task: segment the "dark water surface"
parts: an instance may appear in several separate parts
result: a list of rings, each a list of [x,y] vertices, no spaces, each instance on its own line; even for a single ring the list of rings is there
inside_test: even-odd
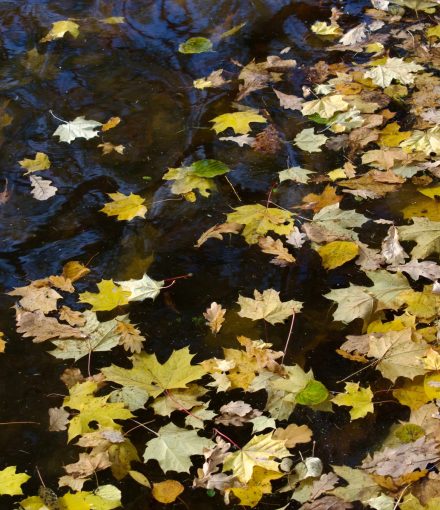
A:
[[[65,368],[73,365],[47,355],[45,346],[17,336],[14,327],[13,300],[3,293],[37,278],[60,273],[67,260],[87,262],[92,272],[77,284],[78,291],[93,290],[93,283],[102,279],[124,280],[141,277],[146,270],[152,278],[162,279],[192,272],[193,278],[179,281],[156,299],[130,305],[130,318],[147,337],[146,350],[165,360],[172,350],[188,345],[203,359],[220,353],[220,346],[236,346],[236,333],[264,339],[264,326],[237,316],[237,294],[249,296],[255,288],[281,290],[281,298],[305,301],[304,313],[296,319],[292,345],[285,362],[314,368],[315,376],[330,388],[354,368],[333,352],[345,334],[361,332],[356,322],[342,332],[332,321],[330,303],[321,296],[331,288],[366,281],[361,272],[348,274],[343,268],[327,274],[320,266],[318,255],[306,250],[296,266],[284,269],[271,265],[257,247],[248,247],[239,235],[222,242],[209,242],[200,251],[192,248],[199,235],[239,204],[230,187],[221,180],[218,193],[193,203],[175,199],[162,177],[166,170],[200,158],[220,159],[233,169],[229,176],[245,204],[264,200],[279,171],[297,163],[324,173],[336,166],[320,154],[299,160],[289,145],[274,157],[219,141],[207,120],[230,111],[237,90],[209,89],[203,92],[192,88],[192,81],[221,67],[235,75],[237,68],[230,59],[246,64],[253,58],[264,59],[290,45],[286,58],[295,58],[299,64],[283,92],[300,94],[303,67],[330,57],[321,41],[308,30],[313,21],[327,19],[336,1],[238,0],[95,0],[24,0],[0,2],[1,35],[0,105],[14,120],[2,131],[0,188],[7,180],[13,197],[0,208],[0,328],[8,338],[7,355],[0,358],[0,399],[1,421],[35,421],[41,425],[1,426],[0,433],[1,468],[12,464],[34,476],[26,486],[26,494],[37,493],[36,465],[48,486],[55,489],[64,464],[77,461],[78,449],[67,445],[65,434],[48,432],[48,408],[59,406],[67,390],[58,378]],[[378,405],[378,413],[351,424],[337,414],[314,414],[306,409],[295,411],[295,421],[312,427],[317,444],[315,454],[334,464],[355,464],[387,429],[387,411]],[[122,117],[121,126],[105,134],[105,140],[126,146],[125,154],[102,155],[95,139],[61,143],[52,135],[59,123],[49,112],[69,121],[80,115],[103,122],[112,116]],[[43,203],[31,198],[29,182],[17,162],[40,151],[48,154],[53,166],[43,174],[59,188],[58,194]],[[119,222],[99,212],[111,192],[140,193],[150,206],[146,219]],[[275,122],[290,140],[304,124],[280,109],[270,88],[247,97],[244,104],[259,107],[265,102],[275,114]],[[214,37],[242,22],[248,23],[238,34],[223,41],[213,52],[191,56],[176,52],[179,44],[192,36]],[[98,480],[123,487],[125,509],[161,508],[133,481],[116,482],[101,472]],[[202,313],[214,299],[231,311],[221,333],[214,338],[203,324]],[[80,20],[80,35],[44,44],[37,42],[48,32],[53,22],[69,18]],[[189,508],[224,508],[221,498],[205,498],[202,491],[186,491],[184,499]],[[368,1],[344,2],[344,28],[355,25]],[[119,349],[92,357],[94,371],[113,362],[123,364],[127,354]],[[269,339],[276,350],[283,349],[289,325],[270,327]],[[304,193],[280,188],[277,201],[286,208],[296,204]],[[108,16],[124,16],[126,23],[112,26],[97,21]],[[146,441],[145,431],[131,437],[142,453]],[[157,470],[142,470],[154,482],[164,478]],[[27,52],[37,47],[40,56],[32,60]],[[384,218],[390,213],[382,203]],[[374,245],[375,235],[372,231],[369,243]],[[85,372],[86,360],[78,364]]]

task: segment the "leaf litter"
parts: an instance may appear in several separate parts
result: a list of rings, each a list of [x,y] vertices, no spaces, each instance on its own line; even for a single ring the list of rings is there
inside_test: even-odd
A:
[[[355,505],[378,510],[437,508],[440,498],[430,487],[439,481],[436,466],[440,460],[440,375],[439,292],[440,216],[437,211],[440,143],[438,103],[438,25],[433,25],[438,2],[418,0],[373,0],[359,25],[346,27],[343,13],[333,6],[330,18],[307,23],[308,36],[339,58],[303,67],[302,97],[291,93],[290,78],[299,66],[295,60],[268,54],[265,60],[236,64],[235,74],[220,68],[192,81],[197,94],[216,94],[216,89],[234,90],[235,100],[204,125],[220,143],[233,142],[235,150],[252,151],[258,159],[282,151],[287,144],[299,161],[279,172],[264,198],[243,203],[236,189],[235,162],[199,157],[163,171],[169,193],[189,208],[220,193],[230,206],[222,208],[223,223],[212,224],[190,241],[202,256],[218,244],[234,241],[252,258],[261,251],[278,272],[299,270],[308,256],[319,260],[328,291],[321,295],[327,307],[329,328],[339,327],[335,357],[352,367],[347,378],[315,378],[311,365],[285,363],[290,341],[297,332],[296,320],[310,321],[310,302],[290,299],[302,293],[278,290],[267,283],[263,266],[251,298],[247,289],[236,289],[236,303],[221,305],[222,296],[211,296],[209,307],[200,310],[201,325],[218,341],[219,357],[194,356],[188,347],[175,347],[166,360],[149,353],[149,338],[143,324],[131,323],[132,307],[157,298],[166,287],[177,284],[180,277],[156,280],[146,274],[120,281],[93,274],[79,261],[69,261],[60,274],[29,282],[6,293],[15,301],[16,330],[25,341],[52,346],[46,353],[59,360],[87,360],[88,377],[77,368],[66,368],[61,378],[68,390],[57,406],[47,404],[48,430],[76,443],[77,461],[65,465],[56,493],[43,485],[37,493],[26,492],[29,475],[10,465],[0,471],[0,496],[13,496],[21,509],[63,508],[118,509],[129,496],[118,488],[127,475],[162,505],[185,500],[189,487],[223,497],[224,504],[266,508],[271,493],[289,507],[305,510],[349,509]],[[378,438],[352,465],[334,465],[315,456],[309,446],[321,416],[336,416],[347,427],[355,420],[381,419],[377,411],[387,400],[404,409],[407,421],[397,411],[387,436]],[[139,193],[115,191],[94,211],[108,215],[108,221],[144,225],[150,218],[152,204]],[[80,114],[68,123],[52,115],[60,123],[53,134],[58,143],[83,144],[123,125],[117,115],[102,123]],[[34,173],[54,171],[51,153],[38,152],[17,162],[31,183],[31,195],[39,201],[49,200],[58,190],[52,181]],[[210,53],[228,37],[240,37],[244,22],[211,38],[196,36],[183,41],[175,50],[188,60],[201,53]],[[85,19],[55,21],[40,43],[84,44]],[[272,94],[283,116],[297,123],[289,142],[261,94]],[[391,195],[399,208],[392,220],[381,216],[376,201]],[[123,157],[131,148],[102,139],[94,148]],[[339,157],[338,167],[321,172],[313,157]],[[269,341],[279,327],[288,332],[282,351]],[[243,336],[256,323],[263,323],[265,339]],[[112,16],[98,20],[107,25],[125,25],[125,17]],[[95,473],[103,471],[114,478],[114,484],[103,484]],[[143,432],[143,445],[130,441],[133,429]],[[381,226],[372,239],[367,230],[371,219]],[[284,200],[285,192],[299,192],[297,202]],[[10,196],[6,180],[1,203],[5,205]],[[405,204],[408,192],[425,196]],[[98,352],[108,361],[94,365],[94,355]],[[307,413],[308,423],[295,423],[302,418],[297,408]],[[118,361],[104,355],[120,348]],[[318,434],[316,449],[323,453],[322,434]],[[8,357],[8,344],[2,332],[2,349]]]

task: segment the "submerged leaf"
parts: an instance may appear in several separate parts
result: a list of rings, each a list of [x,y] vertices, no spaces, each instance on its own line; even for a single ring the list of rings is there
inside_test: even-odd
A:
[[[211,51],[213,46],[211,41],[204,37],[193,37],[180,44],[178,51],[184,54],[196,54]]]

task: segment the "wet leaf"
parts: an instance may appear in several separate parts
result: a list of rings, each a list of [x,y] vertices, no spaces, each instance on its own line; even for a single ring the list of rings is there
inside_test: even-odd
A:
[[[302,108],[302,114],[306,116],[317,114],[322,118],[326,119],[330,119],[337,112],[346,111],[350,104],[343,100],[343,96],[337,94],[335,95],[329,95],[322,98],[303,103]]]
[[[233,130],[235,134],[246,134],[251,130],[250,123],[266,123],[267,121],[263,116],[252,111],[240,111],[238,112],[223,114],[216,117],[210,121],[214,123],[212,127],[217,134],[229,128]]]
[[[422,259],[434,253],[440,253],[440,222],[432,221],[426,218],[419,218],[415,217],[412,225],[403,226],[397,227],[402,240],[407,241],[416,241],[416,246],[412,249],[411,254],[413,259]]]
[[[152,492],[152,496],[159,502],[165,504],[173,503],[184,490],[184,486],[180,482],[173,480],[165,480],[165,481],[153,484]]]
[[[210,159],[195,161],[190,167],[193,170],[194,174],[200,177],[210,178],[227,173],[230,171],[229,167],[221,161]]]
[[[171,186],[172,193],[176,194],[187,195],[197,189],[203,197],[209,197],[212,190],[216,189],[214,181],[210,178],[202,177],[198,175],[191,165],[190,167],[173,168],[169,168],[167,173],[164,174],[163,179],[166,180],[170,180],[174,181]],[[195,201],[195,195],[193,200],[188,201]]]
[[[31,477],[25,473],[16,473],[16,466],[9,466],[0,471],[0,495],[8,495],[12,496],[17,495],[21,495],[23,494],[21,486],[23,484]]]
[[[279,181],[282,182],[288,180],[292,180],[296,182],[304,184],[308,183],[309,179],[310,179],[309,174],[316,173],[313,171],[304,169],[300,167],[292,167],[278,173],[279,177]]]
[[[42,171],[50,168],[51,164],[49,158],[46,154],[41,152],[37,152],[34,159],[24,159],[19,162],[20,166],[26,170],[25,175],[38,171]]]
[[[322,260],[322,264],[324,268],[330,270],[339,267],[356,257],[359,252],[359,248],[356,243],[349,241],[334,241],[318,248],[318,252]]]
[[[55,195],[58,190],[58,188],[52,185],[52,181],[48,180],[36,175],[30,175],[29,177],[32,188],[31,192],[33,197],[38,200],[42,201],[46,200]]]
[[[294,448],[297,444],[301,444],[310,442],[312,438],[312,432],[307,425],[303,425],[299,426],[295,424],[289,424],[285,429],[281,428],[277,428],[273,434],[273,439],[285,440],[285,446],[288,448]]]
[[[294,139],[294,144],[301,149],[310,153],[321,152],[321,146],[326,143],[327,139],[326,135],[319,134],[315,134],[314,128],[307,128],[298,133]]]
[[[372,79],[373,83],[383,88],[389,86],[393,80],[394,80],[405,85],[413,84],[415,77],[413,73],[423,70],[423,67],[413,62],[406,62],[402,59],[392,57],[388,57],[384,64],[375,65],[365,73],[365,77]]]
[[[184,54],[195,54],[207,52],[212,51],[213,46],[211,41],[204,37],[193,37],[180,44],[178,51]]]
[[[208,239],[213,238],[223,240],[223,234],[229,233],[236,234],[240,232],[242,225],[238,223],[225,223],[217,225],[212,227],[202,234],[196,243],[195,247],[200,248]]]
[[[242,309],[237,313],[241,316],[255,320],[263,319],[272,324],[281,323],[294,314],[300,312],[302,307],[302,303],[292,300],[282,302],[279,297],[279,293],[273,289],[267,289],[261,293],[254,289],[254,299],[241,296],[239,296],[238,303]]]
[[[174,426],[174,424],[170,423],[161,428],[158,432],[158,436],[149,441],[143,456],[144,462],[151,460],[156,460],[164,472],[172,471],[189,473],[192,463],[190,459],[191,455],[203,455],[204,449],[215,445],[212,441],[206,438],[199,436],[195,430],[188,430]]]
[[[336,302],[339,305],[333,315],[334,320],[348,323],[358,318],[361,318],[368,321],[374,311],[375,302],[374,298],[366,292],[366,288],[350,284],[349,288],[335,289],[324,295],[324,297]]]
[[[77,138],[84,138],[88,140],[99,135],[96,130],[103,124],[93,120],[87,120],[84,116],[80,116],[69,122],[65,122],[59,126],[53,134],[53,136],[58,136],[60,140],[69,144]]]
[[[325,22],[317,21],[311,26],[311,30],[318,35],[325,36],[337,36],[341,35],[342,32],[340,27],[336,24],[329,24]]]
[[[40,42],[48,42],[56,39],[61,38],[68,32],[72,37],[77,38],[79,34],[79,25],[71,20],[63,20],[52,23],[52,29],[48,32],[46,36],[41,39]]]
[[[291,263],[295,262],[295,258],[289,253],[287,249],[279,239],[275,240],[269,236],[259,239],[259,245],[263,252],[276,256],[271,261],[272,264],[282,267],[284,267]]]
[[[369,413],[374,413],[374,407],[372,402],[373,394],[370,387],[365,388],[361,388],[358,383],[347,382],[349,383],[345,383],[345,392],[337,395],[330,400],[338,406],[347,406],[351,407],[350,412],[351,420],[353,420],[365,417]]]
[[[112,279],[108,280],[101,280],[101,282],[97,283],[98,291],[97,293],[88,292],[84,292],[79,295],[79,301],[83,303],[92,304],[92,311],[107,311],[123,305],[128,304],[130,296],[130,292],[123,289],[122,287],[115,285]]]
[[[206,324],[211,328],[211,332],[215,334],[219,332],[225,319],[224,318],[226,311],[223,307],[215,302],[212,302],[211,304],[203,314],[203,315],[207,322]]]
[[[118,220],[125,220],[129,221],[136,217],[144,218],[147,211],[147,209],[144,204],[144,199],[138,195],[131,193],[129,195],[125,195],[119,192],[114,193],[109,193],[108,196],[113,200],[107,203],[99,210],[109,216],[116,216]]]
[[[141,279],[133,279],[125,281],[118,281],[114,283],[118,284],[124,291],[131,293],[128,297],[128,302],[137,301],[142,301],[146,299],[150,299],[154,300],[159,294],[164,285],[165,281],[158,281],[151,278],[145,273]]]

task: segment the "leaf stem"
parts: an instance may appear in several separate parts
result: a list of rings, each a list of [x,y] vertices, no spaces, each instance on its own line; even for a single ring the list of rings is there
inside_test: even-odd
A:
[[[295,311],[293,311],[291,322],[288,334],[283,352],[283,355],[281,360],[281,364],[284,364],[284,359],[288,348],[292,333],[295,319]]]

